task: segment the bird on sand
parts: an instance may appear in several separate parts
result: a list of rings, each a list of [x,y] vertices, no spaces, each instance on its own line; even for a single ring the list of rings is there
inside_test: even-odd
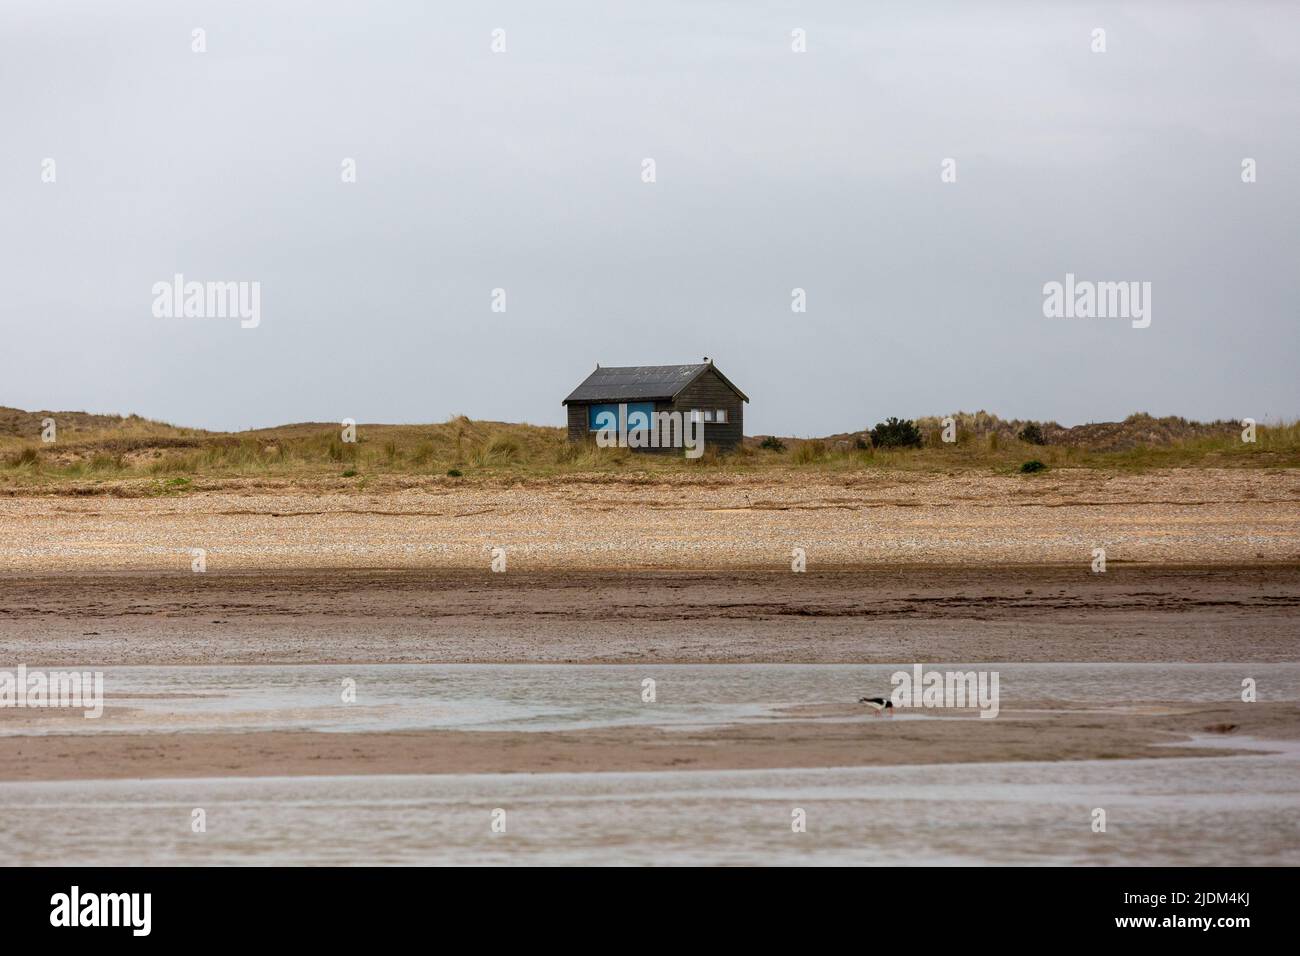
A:
[[[859,703],[865,703],[874,710],[876,716],[881,716],[882,713],[892,717],[894,707],[892,699],[888,698],[876,697],[869,698],[865,697],[859,699]]]

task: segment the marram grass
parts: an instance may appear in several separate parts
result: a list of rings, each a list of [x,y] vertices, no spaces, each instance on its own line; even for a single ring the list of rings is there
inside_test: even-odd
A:
[[[784,451],[763,449],[757,436],[735,453],[719,455],[712,449],[698,461],[672,455],[638,455],[626,449],[600,449],[592,443],[571,444],[562,428],[480,421],[458,416],[446,422],[428,425],[357,425],[355,442],[342,441],[340,426],[314,422],[238,433],[201,432],[133,418],[86,428],[62,427],[54,443],[12,435],[0,435],[0,489],[10,493],[59,491],[75,485],[77,493],[96,493],[96,487],[136,481],[144,493],[169,493],[201,487],[204,480],[251,479],[312,482],[345,478],[357,486],[379,476],[442,477],[455,470],[466,480],[561,477],[567,474],[649,475],[781,472],[787,470],[845,473],[867,469],[949,473],[974,470],[1012,475],[1029,459],[1041,460],[1049,469],[1086,468],[1120,471],[1196,467],[1300,468],[1300,423],[1257,426],[1255,443],[1242,442],[1238,429],[1222,428],[1215,434],[1182,438],[1163,436],[1119,450],[1102,450],[1075,444],[1029,444],[1016,437],[1022,423],[1005,423],[990,415],[982,423],[969,416],[958,424],[958,441],[950,444],[938,440],[938,419],[923,419],[924,447],[899,449],[861,447],[853,440],[783,438]],[[1167,421],[1134,416],[1126,422],[1139,437]]]

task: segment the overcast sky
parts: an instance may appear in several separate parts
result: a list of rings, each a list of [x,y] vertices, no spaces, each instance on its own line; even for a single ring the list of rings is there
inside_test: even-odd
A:
[[[977,410],[1076,424],[1145,412],[1193,417],[1297,418],[1300,408],[1300,3],[883,3],[593,3],[273,2],[3,0],[0,15],[0,406],[140,414],[180,424],[229,430],[297,421],[431,422],[453,415],[560,424],[563,398],[595,365],[680,364],[708,355],[750,396],[746,432],[809,435],[857,429],[887,417]],[[261,282],[260,325],[246,329],[235,319],[154,317],[152,286],[178,273],[187,279]],[[1043,283],[1078,279],[1152,283],[1151,320],[1045,318]],[[807,313],[791,312],[792,289],[806,289]],[[1257,183],[1241,182],[1245,157],[1257,161]],[[506,289],[506,313],[492,312],[492,289]],[[957,182],[941,182],[943,159],[955,159]],[[656,182],[643,182],[642,159],[654,158]],[[793,30],[806,30],[806,53],[793,52]],[[341,181],[347,157],[356,160],[356,183]],[[192,51],[197,28],[206,30],[206,53]],[[491,51],[496,28],[504,30],[505,53]],[[1091,50],[1100,26],[1107,51]]]

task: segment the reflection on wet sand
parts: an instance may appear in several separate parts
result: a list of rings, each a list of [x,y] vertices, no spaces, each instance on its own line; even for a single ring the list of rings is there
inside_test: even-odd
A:
[[[11,864],[36,864],[71,858],[89,864],[848,864],[1300,865],[1300,760],[1292,747],[1288,753],[1227,757],[778,770],[218,779],[0,784],[0,842],[9,848]],[[1107,832],[1092,832],[1091,811],[1106,808]],[[191,832],[193,808],[206,810],[207,832]],[[491,833],[491,812],[506,810],[506,833]],[[807,833],[792,832],[792,810],[806,813]]]

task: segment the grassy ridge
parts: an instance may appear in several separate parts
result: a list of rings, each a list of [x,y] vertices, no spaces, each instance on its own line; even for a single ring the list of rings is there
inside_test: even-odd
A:
[[[343,442],[338,424],[304,423],[236,433],[222,433],[180,428],[139,418],[0,410],[0,488],[10,493],[52,490],[92,493],[123,482],[135,482],[136,493],[179,494],[204,481],[257,478],[364,485],[372,477],[403,476],[462,480],[547,478],[581,473],[669,475],[709,469],[740,473],[795,470],[838,472],[872,469],[948,472],[973,469],[1012,473],[1031,458],[1049,466],[1128,470],[1164,467],[1300,467],[1300,423],[1258,427],[1256,443],[1242,443],[1238,424],[1231,422],[1203,424],[1138,415],[1123,422],[1066,429],[1050,424],[1048,445],[1034,445],[1018,440],[1019,425],[983,413],[957,417],[957,442],[948,445],[940,440],[941,420],[921,419],[926,444],[913,450],[861,448],[861,433],[818,439],[782,439],[784,451],[762,449],[755,437],[736,453],[721,457],[711,450],[697,461],[568,443],[562,428],[480,421],[461,416],[432,425],[357,425],[355,442]],[[40,422],[45,416],[56,419],[57,442],[40,442]],[[1089,436],[1103,447],[1089,447]]]

